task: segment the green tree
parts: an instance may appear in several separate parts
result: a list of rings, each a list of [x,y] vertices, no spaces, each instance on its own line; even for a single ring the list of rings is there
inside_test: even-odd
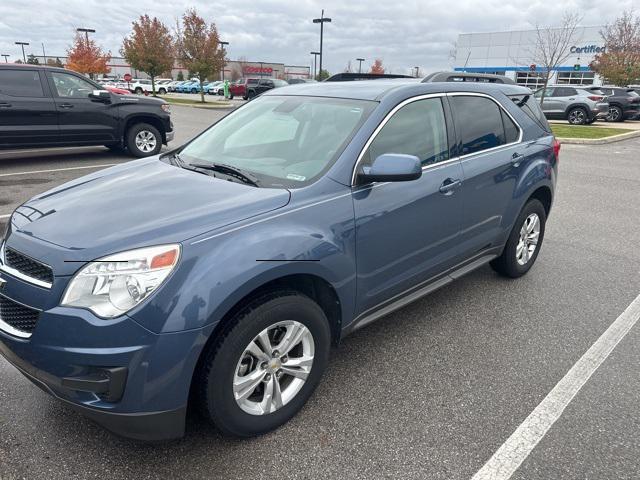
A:
[[[204,104],[204,97],[203,84],[206,79],[221,70],[224,64],[225,52],[220,44],[217,29],[214,23],[208,25],[203,18],[198,15],[195,9],[190,9],[182,17],[182,26],[178,25],[179,31],[177,37],[177,49],[180,62],[195,76],[199,79],[201,100]]]
[[[124,39],[121,53],[134,69],[147,73],[151,79],[152,87],[152,93],[155,97],[155,78],[165,72],[170,71],[173,65],[173,48],[174,42],[168,28],[156,17],[152,19],[147,14],[140,16],[139,20],[132,23],[133,29],[129,37]]]
[[[27,57],[27,64],[38,65],[40,64],[39,60],[33,54],[29,54]]]
[[[626,86],[635,83],[640,77],[640,17],[634,16],[633,12],[624,12],[622,16],[618,18],[611,24],[606,25],[600,33],[604,41],[606,48],[605,52],[596,54],[589,67],[611,83],[618,86]]]
[[[177,75],[176,80],[179,81],[184,81],[184,75],[182,71],[183,70],[180,70]]]
[[[317,81],[321,81],[325,80],[330,77],[330,74],[327,70],[323,69],[316,75],[316,79]]]

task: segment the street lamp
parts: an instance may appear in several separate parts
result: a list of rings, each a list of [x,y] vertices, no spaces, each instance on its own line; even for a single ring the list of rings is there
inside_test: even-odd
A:
[[[225,68],[226,64],[224,56],[223,57],[222,78],[223,83],[225,79],[224,80]],[[229,45],[229,42],[223,41],[219,41],[219,45],[221,45],[224,52],[225,48],[224,47]]]
[[[419,76],[419,66],[416,66],[414,67],[416,71],[415,75],[417,79]]]
[[[88,38],[88,33],[94,33],[97,31],[93,29],[83,28],[77,28],[76,31],[78,32],[85,33],[85,38],[88,46],[89,39]]]
[[[365,59],[363,58],[359,58],[355,59],[359,62],[359,69],[358,73],[361,73],[361,66],[363,61],[365,61]]]
[[[332,21],[331,18],[324,18],[324,10],[323,8],[320,18],[313,19],[313,23],[320,23],[320,49],[319,54],[320,58],[319,65],[319,70],[318,75],[321,75],[322,71],[323,57],[323,26],[325,22],[329,23]]]
[[[23,59],[24,62],[26,62],[26,58],[24,49],[24,45],[25,46],[31,45],[27,42],[15,42],[16,45],[20,45],[22,49]]]
[[[8,57],[11,55],[7,54],[0,54],[1,57],[2,55],[5,59],[5,63],[8,63]]]
[[[316,64],[317,58],[320,54],[320,52],[313,51],[309,53],[312,55],[314,55],[313,72],[313,78],[315,81],[316,77]]]

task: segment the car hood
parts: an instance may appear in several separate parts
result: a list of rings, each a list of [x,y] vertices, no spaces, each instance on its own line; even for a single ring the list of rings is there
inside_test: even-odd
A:
[[[287,205],[291,196],[287,189],[258,188],[216,178],[170,165],[154,157],[109,168],[80,178],[37,196],[18,208],[11,221],[13,231],[18,232],[18,236],[29,237],[53,244],[80,258],[95,258],[119,251],[155,244],[178,242]]]

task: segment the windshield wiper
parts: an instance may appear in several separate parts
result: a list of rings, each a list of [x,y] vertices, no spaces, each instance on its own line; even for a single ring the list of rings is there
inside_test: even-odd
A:
[[[259,187],[259,182],[257,178],[250,173],[232,166],[224,164],[217,164],[213,163],[207,164],[193,163],[189,163],[188,167],[198,168],[210,171],[221,173],[237,179],[247,184],[257,187]]]

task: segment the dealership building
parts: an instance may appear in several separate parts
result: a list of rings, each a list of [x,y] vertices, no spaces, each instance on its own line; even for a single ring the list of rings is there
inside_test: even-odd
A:
[[[455,71],[497,74],[507,76],[520,85],[535,89],[543,85],[542,66],[535,64],[536,30],[484,33],[467,33],[458,36],[455,55]],[[578,85],[601,85],[603,80],[588,67],[597,53],[604,51],[605,45],[600,33],[602,27],[579,27],[574,34],[569,56],[551,75],[550,83]]]

